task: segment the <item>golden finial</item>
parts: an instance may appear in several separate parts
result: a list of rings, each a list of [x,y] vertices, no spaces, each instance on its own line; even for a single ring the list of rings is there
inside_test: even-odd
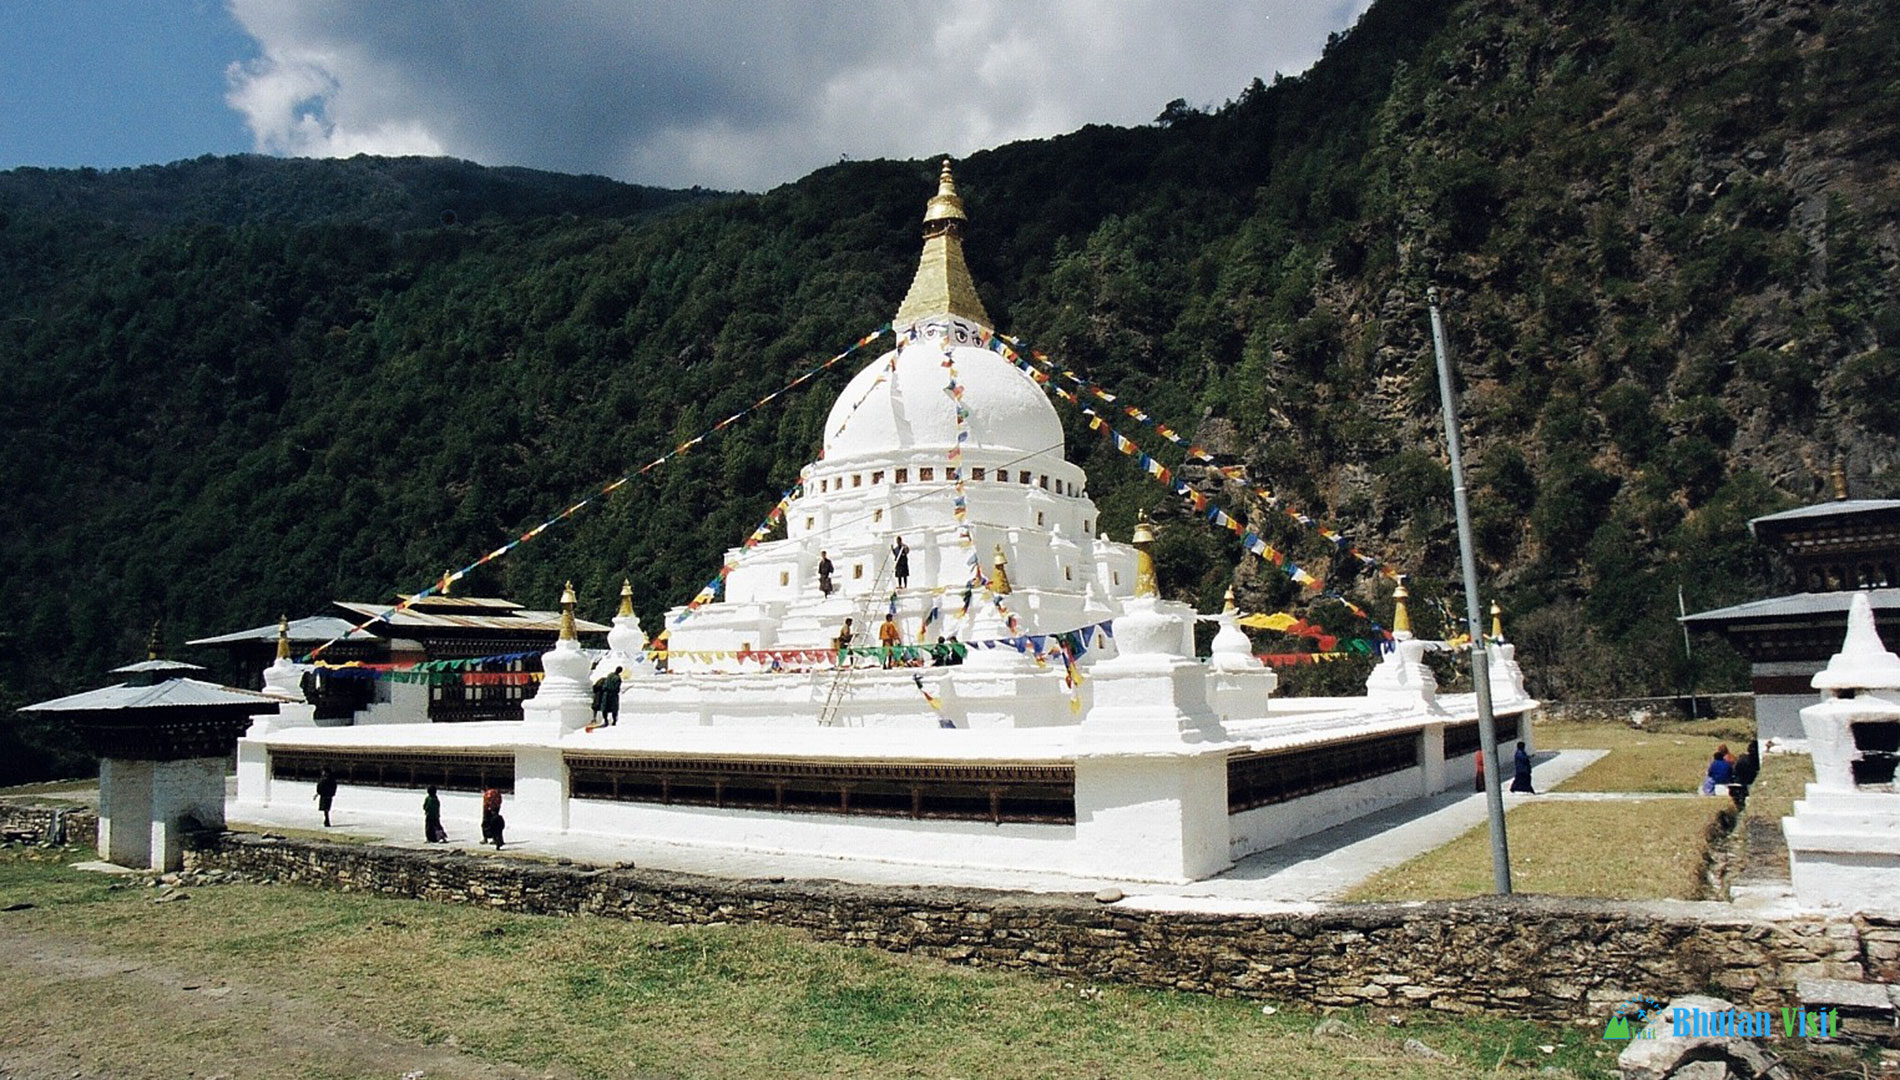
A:
[[[1000,543],[995,546],[993,560],[993,569],[988,589],[993,595],[1000,596],[1010,595],[1012,588],[1008,577],[1006,555]]]
[[[620,604],[617,616],[630,616],[634,615],[633,602],[633,594],[629,578],[623,578],[623,583],[620,595]]]
[[[1848,497],[1847,482],[1844,460],[1841,456],[1837,455],[1833,461],[1830,474],[1834,497],[1838,501],[1846,501]]]
[[[452,571],[445,571],[438,583],[437,594],[442,597],[449,597],[451,594],[451,589],[454,578]]]
[[[158,660],[163,659],[165,650],[161,634],[161,620],[155,620],[150,632],[147,645],[148,655],[148,660]]]
[[[1409,592],[1402,577],[1393,594],[1394,608],[1392,631],[1395,635],[1403,633],[1409,637],[1412,633],[1412,627],[1406,602],[1409,598]]]
[[[949,159],[945,159],[940,173],[939,192],[928,202],[924,219],[924,245],[913,281],[892,323],[900,331],[932,317],[948,315],[987,327],[994,326],[979,298],[961,248],[961,235],[967,219],[951,173]]]
[[[276,647],[276,659],[281,660],[289,660],[293,657],[288,633],[288,622],[287,615],[280,614]]]
[[[574,611],[578,599],[573,585],[570,579],[566,584],[561,599],[561,614],[559,640],[577,640],[577,634]]]
[[[1223,601],[1222,614],[1237,614],[1237,607],[1233,587],[1230,585],[1225,591]]]
[[[1159,596],[1159,590],[1151,548],[1156,536],[1145,511],[1138,511],[1138,519],[1132,535],[1132,543],[1136,550],[1136,573],[1135,596]]]
[[[1490,606],[1491,624],[1491,636],[1494,641],[1503,641],[1504,637],[1501,622],[1502,607],[1494,598]]]

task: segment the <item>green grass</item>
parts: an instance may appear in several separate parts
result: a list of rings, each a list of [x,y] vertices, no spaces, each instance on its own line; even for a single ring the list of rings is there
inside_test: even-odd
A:
[[[1528,802],[1510,810],[1505,818],[1515,892],[1625,899],[1694,899],[1701,889],[1707,830],[1718,812],[1730,805],[1727,799],[1593,801],[1589,802]],[[1481,824],[1444,846],[1372,876],[1346,895],[1351,900],[1447,899],[1489,894],[1494,890],[1488,826]]]
[[[1346,1014],[1354,1038],[1312,1036],[1317,1014],[1287,1002],[1268,1016],[1257,1002],[1073,983],[814,942],[798,933],[762,926],[667,928],[656,924],[511,915],[479,908],[277,886],[229,885],[193,889],[188,903],[152,904],[149,889],[127,888],[15,850],[0,855],[0,896],[37,905],[0,916],[0,930],[78,941],[116,956],[216,974],[423,1045],[452,1042],[477,1059],[588,1076],[1043,1077],[1391,1077],[1534,1076],[1551,1064],[1577,1076],[1610,1076],[1599,1042],[1573,1028],[1414,1014],[1402,1028],[1387,1028],[1383,1018]],[[193,1026],[193,1051],[238,1061],[261,1045],[257,1032],[241,1024]],[[185,1037],[130,1006],[105,1020],[127,1044]],[[0,1015],[42,998],[39,989],[17,980],[0,993]],[[1399,1044],[1409,1036],[1457,1057],[1456,1065],[1440,1065],[1404,1053]]]
[[[1716,747],[1724,742],[1739,755],[1748,743],[1746,721],[1716,720],[1678,723],[1652,731],[1619,725],[1539,724],[1534,732],[1537,749],[1608,749],[1608,755],[1589,766],[1562,786],[1565,791],[1672,793],[1696,793]]]

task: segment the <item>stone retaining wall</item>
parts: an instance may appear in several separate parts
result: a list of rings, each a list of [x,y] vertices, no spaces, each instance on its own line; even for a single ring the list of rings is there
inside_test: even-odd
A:
[[[1714,903],[1633,903],[1536,897],[1426,903],[1327,905],[1286,914],[1236,916],[1142,911],[1077,895],[711,878],[634,869],[607,869],[503,858],[228,834],[187,855],[187,868],[231,870],[262,879],[558,916],[589,915],[680,924],[764,923],[801,929],[817,939],[1065,977],[1332,1006],[1417,1008],[1599,1023],[1612,1005],[1637,992],[1661,999],[1703,990],[1761,1009],[1793,1003],[1796,979],[1890,977],[1900,969],[1900,920],[1763,921]]]
[[[97,837],[97,814],[89,808],[63,808],[5,803],[0,803],[0,839],[16,842],[45,842],[83,846],[95,846]]]
[[[1754,716],[1754,695],[1748,691],[1694,696],[1643,697],[1564,702],[1543,702],[1533,719],[1579,723],[1613,722],[1627,725],[1633,716],[1644,714],[1659,720],[1682,720],[1717,717],[1752,720]]]

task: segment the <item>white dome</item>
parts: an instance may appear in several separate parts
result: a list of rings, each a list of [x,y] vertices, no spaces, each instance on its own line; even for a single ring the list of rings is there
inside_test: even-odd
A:
[[[824,448],[825,460],[865,456],[888,456],[913,449],[948,448],[956,444],[957,425],[942,346],[935,341],[921,338],[884,355],[858,373],[839,395],[826,420]],[[959,345],[950,350],[968,414],[966,450],[997,450],[1062,456],[1063,432],[1057,412],[1040,385],[991,350]]]

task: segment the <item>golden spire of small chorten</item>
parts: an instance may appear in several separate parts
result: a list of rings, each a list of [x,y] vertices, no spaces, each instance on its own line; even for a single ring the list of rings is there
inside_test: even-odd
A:
[[[566,584],[561,599],[561,611],[559,639],[566,641],[577,641],[577,633],[574,610],[577,603],[577,598],[573,584],[570,579]]]
[[[1502,641],[1504,637],[1501,622],[1502,607],[1494,598],[1490,606],[1491,622],[1491,630],[1490,635],[1494,641]]]
[[[151,629],[147,642],[148,660],[159,660],[164,658],[165,649],[161,634],[161,620],[155,620]]]
[[[1407,605],[1409,592],[1402,577],[1393,594],[1394,608],[1392,631],[1395,634],[1403,633],[1409,635],[1413,632]]]
[[[1009,595],[1012,589],[1007,572],[1007,559],[1000,542],[994,548],[993,568],[988,590],[994,595],[999,596]]]
[[[454,578],[452,571],[445,571],[439,582],[438,589],[438,595],[442,597],[450,597],[451,591]]]
[[[1835,501],[1846,501],[1848,497],[1847,480],[1844,459],[1838,455],[1833,459],[1830,476]]]
[[[1233,587],[1231,585],[1226,588],[1224,595],[1222,614],[1237,614],[1238,610]]]
[[[280,614],[276,647],[276,659],[281,660],[289,660],[293,657],[288,633],[288,622],[287,615]]]
[[[993,325],[977,294],[961,245],[967,218],[951,172],[950,160],[944,159],[937,194],[928,202],[924,219],[924,246],[916,274],[891,325],[900,331],[921,320],[940,315],[951,315],[989,328]]]
[[[1155,535],[1145,511],[1138,511],[1138,520],[1132,535],[1132,544],[1136,550],[1136,571],[1135,596],[1159,596],[1159,589],[1151,550]]]
[[[630,578],[623,578],[623,584],[620,593],[620,604],[617,616],[630,616],[634,614],[633,603],[633,592],[631,587]]]

